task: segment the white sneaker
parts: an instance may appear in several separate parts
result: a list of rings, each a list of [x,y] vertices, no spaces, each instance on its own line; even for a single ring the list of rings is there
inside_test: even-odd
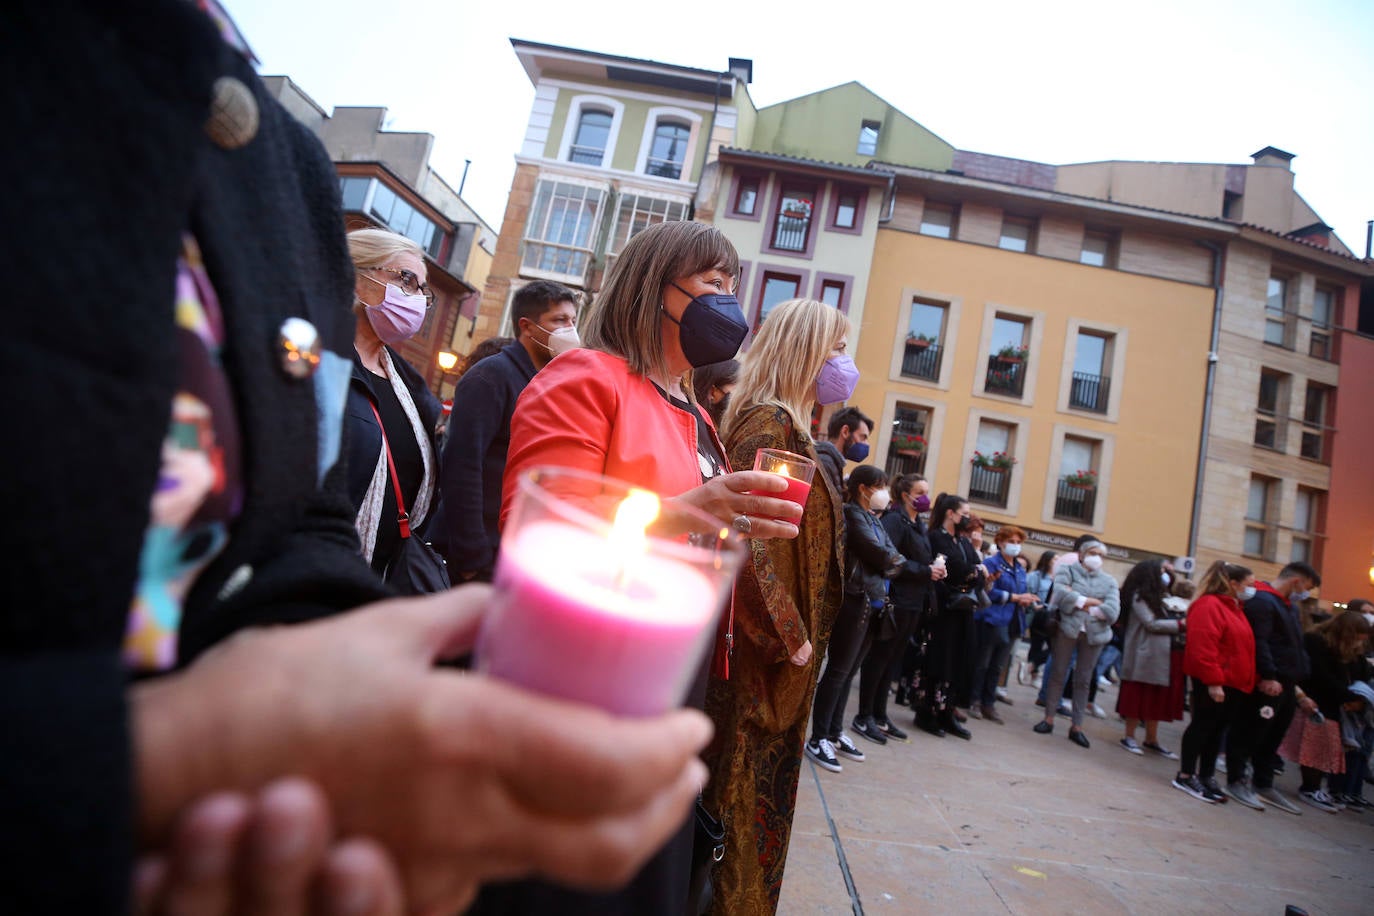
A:
[[[835,751],[853,760],[861,762],[865,760],[865,755],[852,741],[847,735],[841,734],[837,740],[832,743]]]
[[[1099,689],[1103,689],[1111,687],[1113,682],[1105,676],[1102,676],[1097,679]]]
[[[1107,713],[1101,706],[1095,703],[1090,703],[1088,706],[1088,712],[1093,716],[1097,718],[1103,719],[1107,718]]]
[[[820,766],[833,772],[842,772],[842,766],[837,759],[832,743],[826,739],[808,741],[805,747],[806,754]]]
[[[1332,813],[1338,813],[1342,808],[1328,794],[1325,790],[1319,789],[1312,791],[1299,791],[1299,798],[1306,803],[1318,809]]]

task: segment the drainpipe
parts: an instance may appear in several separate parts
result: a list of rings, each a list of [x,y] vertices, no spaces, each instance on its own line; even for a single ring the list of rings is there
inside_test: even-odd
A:
[[[704,137],[704,147],[701,161],[702,167],[698,174],[698,182],[689,209],[688,219],[695,219],[695,202],[701,191],[703,177],[709,161],[710,144],[718,114],[720,89],[722,77],[729,74],[726,72],[717,72],[710,126]]]
[[[1198,244],[1212,251],[1214,302],[1205,391],[1200,443],[1195,481],[1195,486],[1188,541],[1188,556],[1196,556],[1212,412],[1220,332],[1222,306],[1224,291],[1222,280],[1225,257],[1224,247],[1212,242],[1199,240]]]

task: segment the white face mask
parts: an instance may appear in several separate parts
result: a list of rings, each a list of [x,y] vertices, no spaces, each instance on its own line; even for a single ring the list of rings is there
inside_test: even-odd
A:
[[[888,490],[881,489],[874,492],[870,499],[869,506],[870,510],[877,512],[884,511],[890,506],[891,498]]]
[[[1163,585],[1167,587],[1171,584],[1171,579],[1170,575],[1166,572],[1161,572],[1161,581]]]
[[[1305,590],[1301,591],[1294,591],[1290,597],[1292,601],[1297,602],[1305,601],[1311,595],[1310,590]]]
[[[582,346],[576,327],[562,327],[550,331],[537,324],[534,325],[549,335],[549,340],[547,344],[539,344],[550,351],[554,357],[568,351]]]
[[[1016,543],[1006,543],[1002,549],[1006,556],[1014,558],[1020,555],[1022,549],[1020,544]]]
[[[1081,563],[1084,567],[1091,571],[1099,571],[1103,564],[1103,557],[1093,554],[1082,558]]]
[[[1248,586],[1240,591],[1237,595],[1238,600],[1242,602],[1248,601],[1254,597],[1256,593],[1256,588],[1253,586]]]
[[[1363,616],[1367,622],[1371,627],[1374,627],[1374,613],[1365,613]]]

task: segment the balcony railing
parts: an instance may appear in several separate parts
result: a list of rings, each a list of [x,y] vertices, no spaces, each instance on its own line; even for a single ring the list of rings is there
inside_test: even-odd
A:
[[[998,394],[1019,397],[1023,395],[1026,361],[1019,359],[1010,359],[994,355],[989,358],[985,386],[985,393]]]
[[[1065,479],[1060,479],[1057,489],[1054,516],[1061,519],[1091,524],[1094,516],[1095,506],[1096,488],[1071,485]]]
[[[1072,378],[1069,405],[1073,408],[1103,413],[1107,412],[1109,395],[1110,377],[1074,372]]]
[[[576,163],[597,166],[601,166],[604,158],[604,149],[596,147],[574,146],[570,147],[569,161]]]
[[[1011,469],[997,469],[971,466],[969,493],[970,500],[986,503],[1005,508],[1007,501],[1010,482]]]
[[[894,448],[889,448],[885,471],[891,479],[908,474],[924,474],[925,452],[913,453],[900,453]]]
[[[906,376],[931,380],[938,380],[940,372],[942,349],[939,345],[931,344],[922,348],[907,342],[902,363],[901,373]]]
[[[681,176],[682,163],[668,159],[661,159],[650,157],[646,162],[645,173],[651,176],[677,180]]]
[[[791,217],[784,215],[780,215],[777,220],[772,247],[781,250],[802,252],[806,251],[806,246],[810,217]]]

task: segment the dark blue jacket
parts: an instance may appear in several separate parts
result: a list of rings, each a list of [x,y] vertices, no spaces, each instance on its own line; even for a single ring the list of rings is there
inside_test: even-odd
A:
[[[891,509],[883,515],[881,521],[897,551],[906,558],[906,563],[892,584],[891,597],[896,607],[922,612],[926,609],[931,575],[930,564],[934,559],[925,524],[919,519],[913,521],[900,509]]]
[[[475,573],[480,578],[490,579],[499,543],[499,520],[502,502],[502,485],[510,439],[510,422],[519,396],[538,371],[520,341],[514,341],[498,353],[477,363],[461,377],[456,387],[441,465],[441,483],[447,532],[446,559],[457,573]]]
[[[1020,613],[1020,607],[1011,601],[1012,594],[1023,594],[1029,592],[1026,573],[1016,562],[1010,562],[999,552],[984,561],[983,565],[988,571],[987,593],[991,604],[975,612],[975,620],[1004,628],[1016,617],[1018,633],[1024,629],[1024,622]]]
[[[1256,582],[1256,595],[1244,604],[1244,611],[1254,633],[1256,658],[1256,672],[1260,680],[1275,680],[1291,685],[1306,680],[1310,674],[1310,663],[1303,643],[1300,613],[1267,583]]]

